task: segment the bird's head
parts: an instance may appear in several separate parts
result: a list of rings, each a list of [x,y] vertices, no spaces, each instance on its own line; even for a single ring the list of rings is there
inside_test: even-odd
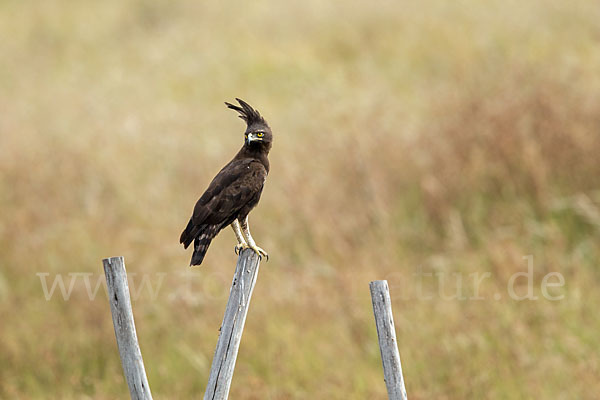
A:
[[[236,99],[240,106],[238,106],[225,102],[227,107],[240,113],[239,117],[243,119],[247,124],[247,128],[244,134],[245,145],[251,148],[261,148],[268,151],[270,149],[272,141],[272,133],[270,127],[258,111],[254,109],[246,102],[238,98]]]

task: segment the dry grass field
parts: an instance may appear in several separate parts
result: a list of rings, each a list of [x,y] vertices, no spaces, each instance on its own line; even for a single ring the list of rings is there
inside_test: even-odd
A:
[[[101,258],[124,255],[136,294],[133,306],[150,385],[156,399],[198,398],[203,393],[235,264],[233,231],[225,230],[213,243],[201,268],[188,268],[190,254],[178,244],[179,235],[205,185],[242,145],[244,124],[222,104],[239,96],[258,108],[273,128],[272,168],[261,202],[250,218],[255,239],[272,257],[263,263],[245,329],[231,391],[231,399],[385,399],[386,395],[368,287],[369,280],[389,280],[406,383],[410,399],[594,399],[600,391],[600,290],[600,8],[593,0],[385,1],[307,2],[128,1],[4,0],[0,6],[0,399],[126,399],[128,395],[118,356],[108,302],[102,284]],[[64,300],[58,285],[61,278],[69,295]]]

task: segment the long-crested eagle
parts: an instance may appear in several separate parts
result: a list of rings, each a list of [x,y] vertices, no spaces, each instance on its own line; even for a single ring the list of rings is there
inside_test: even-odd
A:
[[[240,106],[235,105],[225,102],[227,107],[238,112],[247,125],[244,135],[244,144],[236,155],[213,179],[204,193],[196,203],[191,217],[180,238],[180,242],[187,248],[194,241],[194,251],[189,265],[201,265],[212,239],[224,228],[231,225],[235,233],[238,243],[235,247],[236,254],[246,248],[252,248],[259,256],[269,258],[266,251],[257,246],[250,233],[248,219],[248,213],[258,204],[269,169],[268,154],[272,145],[272,133],[269,126],[260,113],[243,100],[236,98]]]

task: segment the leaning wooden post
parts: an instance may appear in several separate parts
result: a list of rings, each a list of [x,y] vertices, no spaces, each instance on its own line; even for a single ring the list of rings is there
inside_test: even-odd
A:
[[[398,350],[392,312],[391,303],[387,281],[383,280],[370,282],[370,288],[377,331],[384,372],[384,378],[387,386],[388,396],[390,400],[406,400],[407,396],[403,378],[399,352]]]
[[[151,400],[152,397],[146,375],[135,327],[131,304],[126,271],[123,257],[113,257],[102,260],[106,278],[109,299],[115,333],[122,365],[132,400]]]
[[[251,297],[258,275],[260,260],[259,256],[251,249],[246,249],[241,252],[237,263],[228,301],[211,368],[207,387],[203,400],[222,400],[227,399],[243,330]]]

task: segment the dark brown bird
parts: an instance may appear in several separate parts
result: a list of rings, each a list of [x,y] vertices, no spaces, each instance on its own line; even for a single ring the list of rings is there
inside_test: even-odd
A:
[[[238,112],[247,125],[244,135],[244,144],[236,155],[215,177],[195,205],[192,216],[180,237],[180,241],[186,249],[194,241],[194,250],[190,265],[200,265],[213,238],[224,228],[231,225],[235,233],[238,243],[235,247],[236,254],[243,249],[251,247],[259,256],[268,258],[267,252],[257,246],[250,233],[248,221],[248,214],[258,204],[269,169],[268,154],[272,145],[272,131],[260,113],[243,100],[236,98],[240,106],[235,105],[225,102],[227,107]]]

